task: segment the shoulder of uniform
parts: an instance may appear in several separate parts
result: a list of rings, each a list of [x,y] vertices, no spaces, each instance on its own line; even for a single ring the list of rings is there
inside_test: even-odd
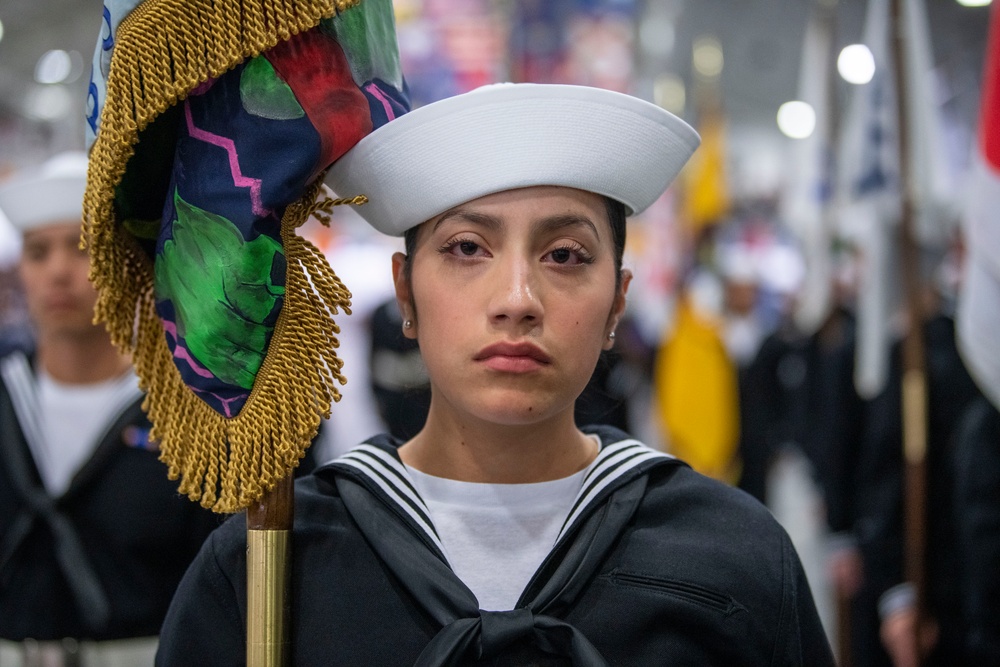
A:
[[[767,535],[780,536],[783,530],[766,506],[744,491],[701,474],[685,465],[666,468],[662,467],[651,471],[647,491],[647,504],[652,509],[663,509],[681,521],[688,521],[707,528],[714,528],[736,534],[763,537]]]

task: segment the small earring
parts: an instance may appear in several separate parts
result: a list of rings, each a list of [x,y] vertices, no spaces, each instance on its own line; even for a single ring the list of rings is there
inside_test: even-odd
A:
[[[408,319],[403,322],[403,328],[406,329],[411,329],[413,325],[412,321]]]
[[[616,336],[615,331],[611,331],[608,335],[608,339],[612,341],[614,341]]]

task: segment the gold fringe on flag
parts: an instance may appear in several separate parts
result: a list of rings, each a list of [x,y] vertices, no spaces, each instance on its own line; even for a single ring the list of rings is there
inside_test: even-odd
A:
[[[99,292],[94,319],[105,322],[114,344],[131,355],[146,396],[144,405],[171,479],[181,478],[180,491],[217,512],[235,512],[250,506],[295,468],[317,431],[321,417],[329,417],[331,401],[340,400],[337,384],[345,384],[336,352],[339,329],[331,317],[342,309],[349,314],[350,295],[317,248],[294,233],[310,216],[324,217],[335,202],[321,194],[320,178],[299,201],[286,207],[281,230],[287,264],[285,300],[268,348],[247,403],[236,417],[224,418],[186,386],[175,366],[155,307],[153,262],[116,218],[114,198],[141,134],[160,114],[184,99],[190,90],[298,33],[315,27],[321,20],[359,4],[361,0],[146,0],[122,21],[117,32],[99,131],[91,151],[84,210],[82,241],[91,255],[90,276]]]

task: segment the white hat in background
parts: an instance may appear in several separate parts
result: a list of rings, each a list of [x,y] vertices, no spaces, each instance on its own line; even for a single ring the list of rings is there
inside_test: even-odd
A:
[[[582,86],[538,84],[493,84],[415,109],[367,135],[332,166],[325,181],[341,197],[367,196],[369,202],[357,210],[377,230],[395,236],[459,204],[500,191],[540,185],[566,186],[603,195],[623,203],[629,215],[641,212],[660,197],[700,143],[697,133],[685,122],[654,104],[618,92]]]
[[[38,167],[27,169],[0,184],[0,210],[11,224],[22,232],[49,224],[61,222],[80,222],[82,215],[82,205],[86,181],[88,159],[86,153],[74,151],[58,154]]]
[[[5,270],[14,264],[20,255],[21,249],[21,235],[11,224],[4,215],[2,210],[0,210],[0,270]]]
[[[731,282],[743,284],[758,284],[761,280],[761,270],[758,259],[750,248],[737,244],[727,244],[719,247],[717,251],[719,260],[719,271],[725,279]]]

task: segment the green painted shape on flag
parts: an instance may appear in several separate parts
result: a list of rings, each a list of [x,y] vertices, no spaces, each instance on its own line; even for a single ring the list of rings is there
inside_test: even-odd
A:
[[[291,89],[278,75],[269,61],[262,55],[249,60],[240,76],[240,95],[242,104],[245,110],[252,115],[274,120],[289,120],[303,117],[305,113]]]
[[[322,29],[333,34],[343,49],[350,65],[353,79],[359,87],[377,78],[400,90],[403,86],[403,78],[396,39],[395,21],[391,2],[363,2],[358,5],[322,22]]]
[[[188,349],[203,366],[224,382],[250,390],[263,361],[273,326],[264,324],[284,296],[285,288],[272,282],[272,269],[277,259],[284,267],[284,252],[280,243],[263,234],[248,243],[228,219],[187,203],[175,192],[176,221],[155,265],[157,298],[170,300],[175,307],[177,331],[186,341]]]

